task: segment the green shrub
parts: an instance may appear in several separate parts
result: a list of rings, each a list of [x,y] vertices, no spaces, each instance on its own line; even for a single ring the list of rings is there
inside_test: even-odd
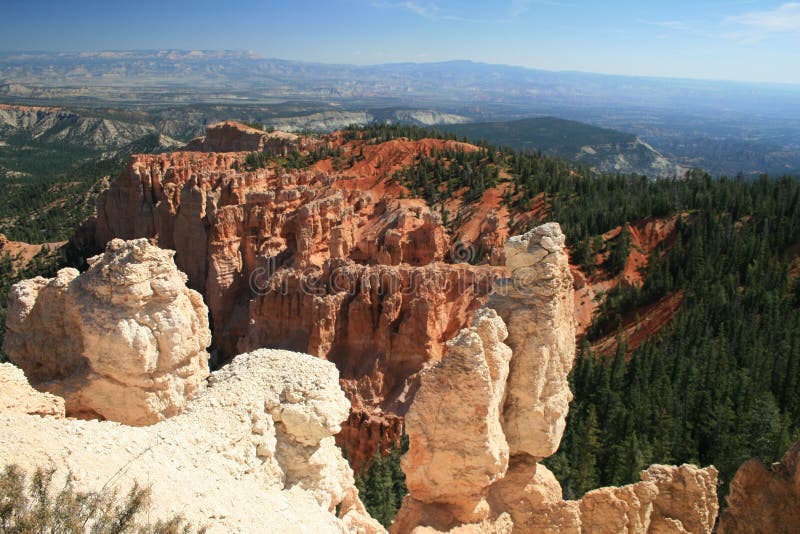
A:
[[[172,534],[193,532],[192,526],[178,516],[165,521],[150,523],[147,519],[151,496],[150,489],[135,484],[122,499],[117,492],[103,489],[97,492],[82,492],[75,489],[71,474],[60,489],[53,488],[55,470],[38,468],[29,478],[18,466],[10,465],[0,475],[0,533],[14,534],[51,532],[68,534],[77,533],[108,534],[126,533],[149,534]]]

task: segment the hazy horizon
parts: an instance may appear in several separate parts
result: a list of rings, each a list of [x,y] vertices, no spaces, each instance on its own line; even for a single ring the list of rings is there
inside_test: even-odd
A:
[[[75,50],[0,50],[0,54],[88,54],[165,52],[238,53],[251,55],[256,59],[305,63],[312,65],[370,67],[390,66],[395,65],[429,65],[455,63],[467,63],[499,67],[518,68],[527,70],[566,74],[570,73],[629,78],[647,78],[679,81],[683,80],[703,82],[725,82],[733,84],[783,86],[800,89],[800,81],[790,82],[742,80],[719,78],[708,78],[683,76],[641,75],[569,69],[554,69],[534,67],[504,63],[495,63],[462,58],[443,59],[434,61],[394,61],[382,63],[367,63],[333,62],[295,59],[260,54],[252,50],[240,49],[218,49],[142,48],[140,49],[97,49]]]
[[[800,2],[777,2],[750,0],[729,2],[676,0],[668,5],[642,5],[631,0],[617,0],[602,4],[580,1],[538,0],[509,0],[488,5],[475,1],[389,1],[367,0],[299,1],[292,4],[246,0],[223,9],[208,0],[161,2],[147,0],[123,6],[89,0],[58,2],[51,0],[7,0],[0,23],[0,52],[40,51],[71,52],[110,50],[249,50],[263,57],[325,64],[374,65],[393,63],[432,63],[463,60],[553,71],[572,71],[614,75],[766,83],[800,84],[800,70],[795,68],[800,47]]]

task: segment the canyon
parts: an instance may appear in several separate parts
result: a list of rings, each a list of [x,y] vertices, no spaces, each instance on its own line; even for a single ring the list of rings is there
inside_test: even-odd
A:
[[[263,510],[272,510],[270,530],[292,532],[312,528],[321,532],[384,532],[361,505],[351,469],[333,438],[351,411],[335,364],[322,358],[279,349],[260,349],[237,356],[209,377],[203,367],[188,377],[193,388],[175,382],[188,373],[171,365],[171,356],[200,354],[200,362],[207,362],[208,324],[198,320],[206,310],[173,262],[173,251],[159,249],[142,238],[128,241],[113,238],[84,274],[63,268],[53,280],[36,279],[20,282],[12,288],[13,314],[6,345],[12,359],[41,381],[38,388],[67,394],[66,411],[55,394],[34,392],[14,366],[0,367],[0,380],[15,387],[1,393],[0,439],[5,461],[29,469],[49,462],[61,477],[71,476],[81,488],[111,483],[120,488],[144,479],[151,481],[155,504],[150,513],[166,517],[177,508],[187,520],[215,531],[251,531]],[[574,288],[562,232],[556,223],[548,223],[505,242],[505,276],[497,278],[487,304],[474,311],[469,326],[447,341],[443,357],[422,369],[405,420],[411,447],[402,462],[409,491],[390,532],[711,532],[717,513],[715,468],[651,466],[636,485],[595,490],[577,501],[563,501],[558,480],[539,462],[559,448],[571,395],[567,380],[575,355]],[[112,399],[102,382],[113,358],[100,347],[114,345],[115,377],[149,360],[152,392],[140,403],[142,383],[116,380]],[[125,345],[147,348],[147,333],[134,325],[147,326],[161,352],[124,350]],[[21,342],[52,344],[61,339],[60,353],[33,351]],[[72,318],[75,328],[43,328],[47,319]],[[78,375],[63,370],[81,357],[88,371]],[[76,291],[85,298],[103,294],[105,300],[74,306]],[[191,337],[164,328],[170,324],[186,332],[189,320]],[[75,389],[90,411],[69,397]],[[102,324],[106,339],[91,337]]]
[[[5,349],[16,366],[0,366],[0,422],[7,461],[29,468],[53,461],[61,477],[73,472],[81,487],[93,488],[111,479],[123,490],[135,480],[153,480],[156,514],[167,516],[178,504],[190,520],[216,531],[247,531],[263,519],[258,510],[276,510],[274,531],[383,532],[361,503],[352,474],[408,433],[409,449],[402,461],[408,492],[389,532],[582,532],[711,532],[716,526],[718,473],[714,467],[653,465],[641,472],[641,482],[593,490],[576,499],[564,499],[559,481],[542,462],[560,447],[572,396],[568,380],[586,317],[592,318],[598,292],[621,285],[640,286],[650,253],[671,247],[678,217],[633,222],[601,236],[608,243],[628,231],[635,245],[620,275],[605,274],[601,252],[590,276],[571,263],[559,224],[531,224],[546,202],[519,216],[502,204],[504,185],[486,189],[477,205],[465,202],[462,190],[446,201],[449,217],[420,198],[412,198],[394,174],[425,155],[448,150],[480,152],[479,146],[441,139],[366,142],[342,132],[320,138],[270,132],[228,122],[208,127],[207,135],[177,153],[134,155],[127,167],[100,195],[96,214],[73,239],[101,253],[89,259],[86,272],[63,268],[53,278],[25,280],[12,287]],[[735,478],[719,528],[725,532],[781,531],[794,523],[796,452],[768,471],[757,460],[744,465]],[[677,292],[625,325],[624,336],[635,342],[657,333],[680,307],[683,294]],[[595,345],[601,355],[616,350],[610,337]],[[534,228],[517,236],[520,225]]]
[[[312,354],[336,362],[353,409],[339,441],[357,467],[370,458],[379,446],[386,447],[400,435],[403,415],[415,388],[417,373],[428,363],[440,360],[446,341],[468,322],[472,312],[485,302],[497,269],[471,265],[458,257],[459,250],[474,254],[473,242],[484,244],[490,255],[497,250],[508,227],[498,227],[496,209],[462,226],[472,234],[466,247],[459,231],[448,232],[440,214],[418,199],[404,198],[403,187],[388,177],[423,153],[450,148],[478,151],[477,147],[447,140],[395,141],[374,145],[337,139],[316,141],[300,136],[261,132],[229,122],[209,127],[206,137],[189,145],[196,149],[166,154],[134,156],[125,170],[99,197],[96,219],[83,229],[99,250],[113,238],[146,238],[161,247],[175,250],[175,265],[188,276],[188,285],[202,294],[208,307],[215,341],[211,349],[215,362],[225,362],[235,355],[262,347],[283,348]],[[248,151],[223,151],[230,148],[258,149],[277,158],[290,150],[319,149],[324,142],[333,143],[354,162],[351,168],[334,172],[330,158],[302,170],[263,168],[244,170]]]
[[[514,213],[501,201],[509,192],[504,184],[487,189],[476,203],[465,202],[461,190],[443,203],[449,220],[421,198],[411,198],[394,173],[417,163],[420,157],[449,150],[469,153],[484,150],[476,145],[441,139],[394,139],[377,143],[348,138],[343,131],[317,138],[259,130],[229,121],[209,126],[205,137],[194,140],[181,152],[133,156],[125,170],[99,195],[96,219],[89,221],[80,232],[96,251],[113,238],[147,238],[159,246],[175,250],[175,263],[188,277],[189,286],[202,294],[209,308],[214,338],[212,365],[227,361],[234,355],[266,346],[305,352],[334,361],[340,369],[343,386],[354,407],[339,439],[355,467],[361,467],[379,448],[385,452],[401,433],[402,418],[418,383],[418,371],[441,358],[447,341],[470,322],[471,314],[485,302],[504,261],[503,245],[510,235],[544,215],[545,201],[534,203],[528,211]],[[589,277],[575,270],[580,334],[588,326],[600,302],[597,295],[621,284],[640,284],[649,253],[674,233],[675,218],[665,221],[645,221],[630,228],[636,244],[621,277],[604,277],[601,272]],[[657,307],[645,328],[630,327],[632,340],[665,326],[678,307],[674,304],[665,311]],[[287,168],[289,154],[328,153],[298,168]],[[248,154],[263,153],[274,163],[263,166],[247,165]]]

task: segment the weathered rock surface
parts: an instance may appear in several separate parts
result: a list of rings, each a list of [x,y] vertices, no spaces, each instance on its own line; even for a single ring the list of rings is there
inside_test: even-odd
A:
[[[371,458],[376,448],[389,444],[401,433],[402,417],[416,386],[416,375],[424,366],[441,358],[445,342],[470,322],[473,311],[482,304],[491,286],[492,272],[468,264],[476,252],[466,244],[463,257],[450,251],[459,236],[445,227],[441,215],[419,199],[409,199],[392,175],[401,166],[413,164],[419,154],[458,147],[478,151],[477,147],[445,140],[395,140],[377,145],[358,144],[333,136],[324,140],[342,151],[342,157],[326,159],[307,169],[287,171],[273,167],[243,171],[247,151],[233,152],[226,150],[257,150],[274,154],[265,133],[230,123],[210,127],[205,138],[179,153],[134,156],[126,169],[99,198],[94,237],[99,246],[114,238],[149,238],[164,248],[175,249],[175,264],[188,275],[189,286],[203,294],[214,330],[214,348],[223,360],[261,346],[299,350],[334,361],[340,368],[343,384],[354,408],[340,442],[356,466]],[[351,167],[336,172],[342,161],[351,161]]]
[[[236,357],[231,364],[210,376],[208,389],[188,404],[185,413],[147,427],[127,427],[113,422],[54,419],[0,411],[0,448],[4,464],[17,464],[29,471],[36,466],[53,465],[61,476],[72,471],[77,489],[96,490],[108,482],[125,492],[135,480],[152,487],[153,519],[181,513],[196,526],[207,525],[211,532],[356,532],[364,534],[383,532],[382,528],[365,513],[354,486],[353,473],[332,438],[348,414],[348,401],[338,385],[338,374],[333,364],[308,355],[276,350],[262,350]],[[341,519],[335,518],[335,509],[341,503]]]
[[[300,148],[302,139],[299,135],[279,131],[267,132],[233,121],[224,121],[207,127],[205,137],[193,140],[186,148],[190,150],[201,150],[205,152],[264,152],[275,153],[284,155],[293,149]]]
[[[422,373],[420,388],[406,416],[406,430],[410,439],[410,449],[402,460],[407,486],[414,499],[427,503],[442,503],[451,505],[461,522],[482,521],[481,510],[487,508],[483,493],[485,488],[504,475],[508,464],[508,446],[500,424],[500,412],[505,393],[511,349],[503,343],[507,335],[505,325],[493,310],[485,309],[476,313],[471,327],[463,330],[449,343],[447,357],[434,367]],[[465,404],[475,409],[464,410]]]
[[[82,417],[98,417],[134,425],[150,424],[181,412],[186,402],[201,390],[208,375],[208,347],[211,341],[206,307],[198,293],[185,287],[186,276],[178,270],[172,260],[173,252],[157,248],[144,239],[126,242],[118,239],[110,241],[104,254],[89,259],[90,268],[83,275],[74,269],[62,269],[54,279],[35,278],[18,283],[10,290],[8,319],[4,348],[13,362],[23,369],[33,385],[39,389],[57,394],[65,399],[67,414]]]
[[[572,399],[567,378],[575,357],[575,333],[573,280],[564,246],[565,238],[557,223],[549,223],[533,229],[524,235],[510,238],[505,245],[506,265],[513,275],[497,288],[488,305],[496,310],[508,326],[509,336],[507,342],[515,354],[511,364],[507,396],[503,412],[503,426],[512,455],[525,453],[537,458],[546,458],[556,451],[563,434],[569,403]]]
[[[558,480],[539,461],[555,452],[561,439],[571,394],[566,380],[575,355],[575,332],[573,286],[560,226],[550,223],[536,228],[524,235],[507,240],[505,254],[510,277],[498,282],[486,308],[476,311],[472,328],[463,329],[450,343],[442,360],[421,374],[420,387],[405,419],[410,443],[402,462],[409,492],[390,530],[395,533],[418,532],[593,533],[624,533],[633,534],[677,532],[707,533],[712,531],[718,510],[716,495],[717,473],[715,468],[652,466],[642,473],[642,482],[591,491],[578,501],[564,501]]]
[[[800,531],[800,442],[797,442],[785,455],[781,461],[768,468],[759,460],[753,459],[746,462],[739,468],[732,481],[727,499],[728,507],[721,516],[719,530],[720,534],[792,533]]]
[[[671,532],[678,526],[689,532],[709,532],[713,529],[719,510],[719,505],[716,493],[718,471],[712,466],[702,469],[689,464],[678,466],[654,465],[642,472],[642,481],[654,483],[658,490],[654,505],[650,526],[651,532]]]
[[[50,394],[37,391],[30,386],[22,370],[9,363],[2,363],[0,367],[0,413],[6,412],[55,417],[60,418],[65,416],[65,408],[64,399]]]

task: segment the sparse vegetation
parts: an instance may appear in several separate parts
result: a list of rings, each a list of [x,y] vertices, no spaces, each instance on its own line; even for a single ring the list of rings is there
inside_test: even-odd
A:
[[[14,465],[9,465],[0,474],[0,533],[7,534],[40,533],[81,534],[89,532],[93,534],[121,534],[126,533],[149,534],[172,534],[196,532],[205,532],[205,529],[196,530],[179,516],[154,522],[149,521],[150,489],[134,484],[124,497],[106,488],[96,492],[82,492],[75,488],[70,474],[62,484],[58,482],[54,470],[40,468],[30,475]]]
[[[405,476],[400,467],[400,458],[408,449],[408,437],[404,434],[401,438],[399,444],[394,445],[388,456],[382,456],[378,450],[367,468],[357,477],[355,481],[363,502],[371,516],[388,528],[400,507],[407,492],[405,484]]]

